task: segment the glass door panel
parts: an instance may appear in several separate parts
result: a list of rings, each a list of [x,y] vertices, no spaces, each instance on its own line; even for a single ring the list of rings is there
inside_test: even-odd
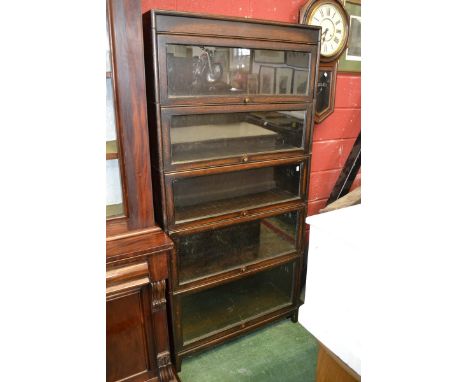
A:
[[[252,208],[300,199],[301,164],[295,163],[233,172],[177,179],[173,180],[174,209],[176,223]]]
[[[291,305],[293,298],[294,263],[290,263],[226,284],[196,293],[181,296],[181,314],[184,345],[188,343],[216,333],[254,318]]]
[[[116,142],[117,138],[116,129],[116,123],[115,108],[113,86],[113,82],[112,78],[106,78],[106,142],[112,142]],[[117,145],[114,143],[115,148],[114,152],[117,152]]]
[[[172,237],[177,249],[179,276],[179,282],[183,284],[200,278],[217,274],[242,266],[294,252],[296,248],[296,239],[298,227],[298,210],[278,215],[221,228],[188,235]]]
[[[108,22],[106,27],[107,35],[106,58],[106,179],[107,194],[106,203],[106,218],[121,216],[125,213],[124,209],[121,174],[120,163],[120,158],[116,118],[115,102],[113,85],[112,56],[112,52],[109,33],[109,25]]]
[[[106,181],[107,187],[106,210],[106,217],[117,216],[124,214],[123,204],[122,189],[120,173],[119,163],[117,159],[112,160],[106,160],[106,175],[107,179]]]
[[[302,149],[304,145],[303,141],[306,115],[306,110],[265,111],[176,115],[172,115],[169,120],[171,152],[171,163],[176,164],[204,160],[210,160],[237,156],[241,155]]]
[[[166,44],[166,57],[168,93],[168,98],[184,97],[236,95],[295,95],[305,96],[309,95],[311,90],[309,84],[310,52],[265,49],[175,44]]]

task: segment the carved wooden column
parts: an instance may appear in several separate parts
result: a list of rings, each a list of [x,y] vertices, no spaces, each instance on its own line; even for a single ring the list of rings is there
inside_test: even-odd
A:
[[[157,365],[161,382],[180,382],[174,370],[171,360],[169,349],[170,346],[167,329],[167,316],[166,281],[169,277],[168,266],[169,256],[170,252],[167,252],[164,256],[152,257],[149,264],[150,268],[150,276],[153,281],[151,282],[152,292],[152,303],[151,301],[153,320],[153,329],[157,339]]]

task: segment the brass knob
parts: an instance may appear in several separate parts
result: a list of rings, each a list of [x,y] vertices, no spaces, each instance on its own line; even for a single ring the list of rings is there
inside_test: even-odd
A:
[[[242,162],[246,163],[247,161],[248,163],[248,156],[247,155],[242,157]]]
[[[249,97],[245,97],[247,98],[244,98],[244,103],[249,103],[251,101]]]
[[[242,211],[241,214],[243,216],[247,216],[247,211]]]
[[[246,267],[245,266],[241,268],[241,272],[245,272],[246,271]]]

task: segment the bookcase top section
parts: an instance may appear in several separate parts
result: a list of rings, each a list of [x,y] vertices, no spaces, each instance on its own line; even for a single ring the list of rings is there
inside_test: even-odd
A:
[[[158,33],[174,34],[203,35],[238,38],[285,41],[297,43],[314,44],[318,44],[320,36],[320,28],[318,27],[301,24],[295,24],[254,19],[208,15],[185,12],[181,12],[157,10],[151,10],[146,13],[144,17],[151,17],[151,23],[152,27]]]

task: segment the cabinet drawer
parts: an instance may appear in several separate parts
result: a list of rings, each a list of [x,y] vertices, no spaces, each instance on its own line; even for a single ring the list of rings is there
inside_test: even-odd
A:
[[[244,163],[264,159],[303,155],[309,151],[309,142],[305,142],[304,137],[309,135],[307,130],[311,127],[312,104],[229,106],[228,111],[226,106],[191,107],[163,109],[161,113],[163,145],[166,149],[164,153],[164,166],[167,171],[227,164]]]
[[[188,344],[216,334],[238,325],[248,325],[248,321],[258,317],[293,305],[293,300],[296,263],[288,263],[240,280],[218,286],[192,294],[179,295],[182,329],[182,341],[184,346]]]
[[[184,36],[157,35],[160,100],[161,106],[199,104],[242,103],[301,102],[312,102],[314,94],[315,72],[310,69],[316,65],[317,57],[317,45],[277,42]]]
[[[253,167],[235,166],[213,168],[207,171],[194,171],[190,173],[179,173],[166,176],[166,192],[173,207],[169,217],[169,226],[177,225],[205,219],[214,220],[219,220],[233,216],[244,216],[266,207],[304,200],[305,196],[305,177],[301,176],[305,171],[306,166],[304,160],[291,160],[287,161],[272,161],[276,165],[257,164]]]
[[[177,248],[177,279],[180,285],[194,282],[203,278],[213,278],[226,277],[222,273],[230,272],[236,274],[241,274],[256,267],[256,264],[268,259],[272,259],[298,253],[299,231],[304,221],[303,210],[294,210],[245,222],[189,234],[179,234],[172,236]]]

